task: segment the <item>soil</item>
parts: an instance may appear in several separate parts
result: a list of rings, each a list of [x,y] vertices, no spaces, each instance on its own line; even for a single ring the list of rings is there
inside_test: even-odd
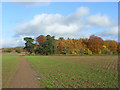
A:
[[[31,67],[29,63],[30,62],[26,62],[28,61],[22,56],[20,56],[20,62],[18,70],[15,75],[14,79],[13,79],[11,84],[10,87],[11,88],[40,88],[40,84],[36,77],[35,76],[35,72]]]

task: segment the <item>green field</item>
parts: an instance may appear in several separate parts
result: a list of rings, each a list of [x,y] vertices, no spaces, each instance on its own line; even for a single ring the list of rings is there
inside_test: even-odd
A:
[[[10,84],[15,74],[18,67],[19,61],[19,59],[20,61],[19,56],[3,56],[2,59],[2,83],[3,89],[5,86],[5,88],[9,87]]]
[[[38,73],[38,75],[36,76],[40,82],[41,87],[51,88],[55,88],[59,87],[63,88],[65,87],[72,88],[104,88],[114,88],[118,87],[118,79],[117,64],[118,56],[25,56],[25,57],[31,64],[34,70],[35,69]]]
[[[31,65],[32,67],[37,73],[36,77],[40,83],[40,87],[53,88],[94,88],[114,88],[118,87],[118,77],[117,66],[118,56],[24,56]],[[16,72],[17,72],[19,64],[20,59],[19,56],[3,56],[2,59],[2,80],[3,78],[2,85],[4,89],[4,87],[6,88],[10,86],[11,82],[14,78]]]

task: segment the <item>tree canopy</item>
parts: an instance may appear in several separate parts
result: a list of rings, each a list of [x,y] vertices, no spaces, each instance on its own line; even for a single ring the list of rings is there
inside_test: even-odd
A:
[[[45,35],[41,35],[39,36],[35,39],[35,40],[30,37],[25,37],[24,40],[26,41],[25,46],[25,48],[24,49],[30,53],[30,54],[35,52],[35,54],[45,55],[60,54],[64,54],[79,55],[88,54],[86,55],[99,54],[116,54],[120,52],[119,48],[120,44],[113,40],[104,40],[100,37],[93,35],[92,35],[88,38],[72,39],[71,38],[65,39],[62,37],[61,37],[57,39],[55,39],[55,36],[49,36],[51,35],[43,36]],[[35,43],[32,42],[36,41],[35,42]]]

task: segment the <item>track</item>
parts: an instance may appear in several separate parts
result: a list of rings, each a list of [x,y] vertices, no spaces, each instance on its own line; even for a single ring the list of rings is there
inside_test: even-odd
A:
[[[26,59],[21,56],[20,57],[20,62],[18,70],[16,73],[16,74],[10,86],[10,88],[40,88],[40,84],[39,83],[35,77],[35,73],[28,62],[27,63]]]

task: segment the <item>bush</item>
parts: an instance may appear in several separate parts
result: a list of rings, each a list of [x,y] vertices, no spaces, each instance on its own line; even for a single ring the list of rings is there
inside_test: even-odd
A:
[[[5,51],[9,53],[12,52],[12,49],[9,48]]]
[[[35,54],[39,54],[43,55],[44,51],[43,53],[43,47],[39,46],[38,46],[35,51]]]
[[[80,48],[79,50],[79,54],[82,55],[85,53],[85,49],[84,48]]]
[[[75,55],[79,53],[79,49],[73,49],[72,52],[73,55]]]
[[[104,48],[102,51],[102,54],[108,54],[109,55],[113,53],[107,48]]]
[[[17,49],[15,50],[17,53],[21,53],[21,49]]]
[[[92,55],[92,51],[88,49],[85,49],[85,54],[90,55]]]
[[[61,54],[66,54],[66,51],[62,51]]]

